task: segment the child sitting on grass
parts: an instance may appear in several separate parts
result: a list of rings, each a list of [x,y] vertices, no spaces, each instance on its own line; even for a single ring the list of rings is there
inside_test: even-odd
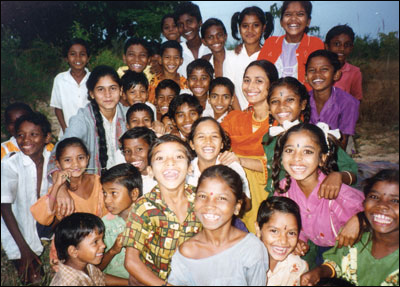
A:
[[[128,163],[124,163],[115,166],[103,173],[101,177],[101,181],[103,189],[104,203],[109,213],[102,218],[105,228],[104,242],[106,245],[106,251],[99,267],[104,273],[113,275],[128,280],[129,274],[124,266],[125,254],[125,249],[122,245],[122,233],[125,227],[127,218],[132,205],[142,194],[142,181],[140,173],[137,168]]]
[[[58,257],[60,261],[58,264],[59,270],[51,281],[50,286],[94,286],[117,285],[127,285],[127,281],[104,273],[94,265],[100,264],[103,258],[105,246],[103,239],[105,227],[100,218],[92,214],[84,213],[75,213],[65,218],[64,218],[56,228],[55,235],[55,244]]]

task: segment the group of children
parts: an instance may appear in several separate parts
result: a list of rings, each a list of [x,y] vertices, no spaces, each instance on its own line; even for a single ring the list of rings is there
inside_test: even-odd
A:
[[[126,66],[117,71],[107,66],[97,66],[91,72],[86,68],[90,55],[87,45],[83,40],[73,40],[64,53],[71,69],[55,77],[51,103],[61,127],[62,135],[53,149],[50,124],[42,114],[33,112],[26,104],[11,104],[5,111],[6,126],[12,138],[2,145],[1,165],[2,245],[9,259],[14,263],[23,282],[38,283],[42,275],[40,256],[43,250],[41,239],[52,239],[50,258],[56,273],[51,285],[309,285],[322,284],[324,278],[342,278],[356,285],[398,284],[398,195],[399,191],[398,170],[384,170],[366,181],[364,193],[352,187],[357,181],[357,165],[345,150],[349,136],[354,134],[362,92],[360,70],[346,62],[354,41],[354,32],[346,25],[336,26],[328,32],[325,43],[306,34],[311,20],[312,4],[308,1],[285,1],[282,6],[281,25],[287,33],[280,37],[269,37],[273,30],[272,16],[257,7],[249,7],[232,16],[232,35],[243,42],[233,51],[225,51],[226,29],[220,20],[212,18],[203,23],[198,7],[189,1],[180,4],[175,14],[162,17],[161,29],[167,41],[159,46],[137,38],[130,39],[125,43],[123,59]]]

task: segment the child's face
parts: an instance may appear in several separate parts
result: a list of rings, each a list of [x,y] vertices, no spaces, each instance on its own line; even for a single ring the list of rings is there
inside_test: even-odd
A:
[[[138,190],[133,190],[130,196],[128,189],[124,186],[116,181],[110,181],[112,182],[107,182],[102,185],[103,190],[103,194],[105,206],[110,213],[114,215],[119,215],[123,214],[127,215],[131,206],[136,200],[138,196]]]
[[[233,98],[228,88],[224,86],[220,85],[214,87],[210,93],[209,98],[209,102],[212,107],[215,116],[220,116],[227,112],[233,101]]]
[[[144,103],[147,101],[148,97],[148,90],[141,84],[135,84],[137,85],[131,87],[128,91],[122,93],[122,96],[124,100],[128,102],[130,106],[131,106],[137,103]]]
[[[294,93],[291,89],[286,86],[282,86],[275,88],[270,98],[269,102],[270,112],[274,119],[278,121],[281,126],[286,119],[291,122],[297,119],[299,119],[301,112],[305,109],[307,102],[306,100],[300,102],[300,96]]]
[[[205,34],[204,39],[202,39],[203,44],[207,46],[213,53],[217,53],[223,51],[227,37],[227,36],[224,32],[223,28],[221,26],[213,25],[206,30]]]
[[[123,60],[130,70],[133,71],[140,73],[141,72],[145,69],[148,63],[149,59],[148,51],[142,45],[138,44],[134,45],[131,45],[127,50],[125,55],[123,55]]]
[[[186,177],[188,171],[189,165],[188,159],[185,147],[179,143],[175,142],[167,142],[159,145],[154,148],[153,154],[151,160],[151,168],[152,172],[158,183],[161,188],[169,190],[174,191],[184,186]]]
[[[199,30],[202,24],[202,21],[198,22],[196,18],[197,17],[191,16],[188,14],[184,14],[179,17],[179,18],[177,22],[178,30],[181,36],[182,36],[188,41],[190,41],[194,39],[199,36]]]
[[[191,147],[195,150],[199,160],[207,161],[207,162],[211,161],[214,164],[220,152],[223,147],[222,139],[219,127],[212,121],[208,120],[200,123],[197,127],[194,134],[193,141],[190,142]]]
[[[242,87],[243,92],[246,98],[249,103],[255,105],[266,101],[270,84],[269,78],[265,72],[261,67],[256,66],[252,66],[248,68],[246,74],[244,75]]]
[[[166,18],[164,21],[162,28],[162,32],[163,34],[167,39],[168,40],[174,40],[179,41],[180,37],[180,35],[177,27],[173,18]]]
[[[191,128],[193,124],[200,116],[197,111],[195,107],[190,106],[186,103],[184,103],[184,104],[178,107],[175,114],[175,122],[178,129],[186,138],[188,136],[191,130]]]
[[[16,137],[17,142],[20,149],[24,154],[32,158],[36,158],[42,155],[45,145],[50,142],[51,134],[46,134],[48,135],[43,134],[41,127],[30,122],[26,121],[19,126]]]
[[[256,231],[257,235],[263,242],[268,251],[270,257],[270,261],[280,262],[285,260],[289,254],[291,254],[295,248],[297,244],[299,232],[296,218],[293,214],[280,212],[281,211],[275,211],[271,216],[268,222],[264,223],[261,230],[256,222]]]
[[[120,99],[120,95],[121,91],[119,84],[113,80],[111,76],[106,75],[106,76],[100,78],[94,87],[93,91],[89,91],[90,97],[96,101],[99,106],[100,111],[104,114],[108,111],[114,111]]]
[[[218,177],[216,178],[205,178],[197,188],[194,208],[196,216],[201,222],[204,228],[208,230],[215,230],[220,228],[225,225],[229,224],[230,226],[233,214],[239,214],[241,203],[240,201],[238,202],[230,187],[227,185],[225,181]]]
[[[127,163],[130,163],[138,169],[141,174],[147,174],[148,158],[147,158],[149,150],[149,146],[145,140],[140,138],[136,138],[138,139],[125,139],[124,142],[124,147],[123,152],[125,159]]]
[[[158,95],[156,97],[156,101],[155,103],[158,110],[161,114],[162,115],[166,114],[167,113],[169,109],[169,105],[173,98],[176,96],[174,91],[170,88],[168,87],[164,89],[162,89],[160,90]]]
[[[194,69],[188,78],[188,86],[191,91],[192,91],[193,95],[199,98],[199,97],[203,97],[207,95],[209,88],[211,80],[210,76],[208,74],[204,69],[200,68],[198,69]]]
[[[244,43],[251,45],[252,44],[259,43],[260,39],[262,36],[264,32],[266,25],[262,25],[261,21],[259,19],[256,15],[246,15],[243,20],[240,26],[239,27],[240,34]]]
[[[283,15],[282,19],[280,22],[282,27],[285,31],[287,35],[296,38],[302,37],[304,33],[306,26],[307,28],[310,24],[311,19],[309,19],[305,10],[300,2],[292,2],[287,8]]]
[[[319,56],[311,59],[307,68],[306,73],[306,79],[314,91],[322,92],[328,90],[330,90],[333,85],[335,81],[339,80],[340,76],[339,70],[335,73],[334,68],[330,62],[326,57]]]
[[[86,48],[82,45],[78,44],[73,44],[70,48],[67,55],[67,61],[72,70],[83,70],[87,64],[89,60],[89,57],[88,57]]]
[[[75,250],[76,254],[75,253],[74,259],[84,264],[90,264],[97,265],[101,263],[104,254],[105,246],[103,239],[104,234],[102,233],[99,234],[96,229],[95,231],[93,231],[87,236],[76,246]]]
[[[379,181],[373,185],[371,192],[367,194],[364,203],[364,212],[374,232],[385,234],[399,233],[399,187],[398,183],[383,181]]]
[[[317,169],[322,162],[320,158],[321,149],[311,132],[304,130],[297,132],[292,132],[289,136],[283,148],[282,159],[282,164],[287,172],[297,181],[300,181],[306,183],[317,179]],[[325,160],[325,155],[322,156]]]
[[[16,137],[15,124],[18,118],[19,118],[24,115],[25,115],[29,114],[24,110],[12,110],[8,115],[8,121],[6,125],[6,128],[9,134],[12,136]]]
[[[133,112],[130,116],[127,123],[127,128],[130,129],[137,127],[144,127],[151,128],[152,126],[152,119],[150,114],[146,111],[135,111],[137,112]]]
[[[325,44],[326,49],[337,54],[340,62],[342,66],[345,62],[347,57],[349,56],[353,49],[353,43],[349,35],[345,34],[341,34],[332,38],[329,44]]]
[[[86,170],[89,161],[89,157],[82,148],[82,147],[74,145],[66,147],[60,157],[56,162],[57,166],[62,170],[71,171],[71,177],[80,177]]]
[[[182,59],[178,50],[174,48],[168,48],[166,49],[165,49],[163,54],[161,58],[161,62],[160,63],[163,67],[164,72],[166,72],[170,74],[175,74],[180,66],[181,66],[183,62],[183,57]]]
[[[174,129],[174,125],[172,120],[167,116],[163,118],[162,123],[164,124],[165,128],[165,132],[168,133],[172,133],[170,132]]]

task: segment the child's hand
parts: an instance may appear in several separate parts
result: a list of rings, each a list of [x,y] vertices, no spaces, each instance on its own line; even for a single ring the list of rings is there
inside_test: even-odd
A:
[[[41,280],[40,267],[42,263],[37,255],[36,255],[28,246],[26,250],[21,250],[21,263],[19,266],[18,270],[18,274],[22,279],[24,282],[29,283],[39,283]]]
[[[303,256],[307,253],[309,249],[309,245],[305,242],[299,239],[297,243],[296,247],[293,252],[294,255]]]
[[[336,199],[339,193],[342,183],[342,176],[340,172],[332,172],[327,176],[321,184],[320,187],[318,195],[320,199],[321,198],[330,199],[328,200]]]
[[[350,218],[341,230],[338,235],[336,239],[338,243],[337,247],[340,248],[344,246],[353,246],[356,241],[357,240],[360,229],[359,221],[357,215],[354,215],[354,216]]]
[[[69,215],[73,213],[75,209],[74,204],[72,197],[68,194],[67,189],[65,185],[64,185],[60,187],[60,188],[56,198],[58,207],[57,210],[57,214],[62,218]]]
[[[159,137],[165,134],[165,127],[163,123],[159,121],[154,121],[152,124],[152,129],[156,134],[157,137]]]
[[[238,162],[240,165],[240,161],[239,159],[236,155],[235,153],[227,151],[226,151],[219,155],[219,160],[221,163],[222,164],[227,166],[233,163],[234,162]]]
[[[123,233],[120,233],[117,237],[114,243],[114,244],[111,249],[114,255],[117,254],[119,254],[121,252],[123,245]]]
[[[314,269],[308,272],[307,272],[300,276],[300,285],[303,286],[313,286],[317,284],[320,280],[320,273],[317,266],[317,268]]]
[[[60,186],[66,182],[71,176],[71,172],[67,170],[59,170],[61,171],[56,171],[54,175],[54,185]]]

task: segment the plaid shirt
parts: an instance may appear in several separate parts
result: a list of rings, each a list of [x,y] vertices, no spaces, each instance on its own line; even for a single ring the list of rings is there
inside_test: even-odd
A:
[[[181,225],[174,212],[170,210],[166,204],[162,199],[158,185],[149,193],[140,198],[133,207],[129,215],[124,233],[124,246],[135,248],[140,251],[140,258],[144,264],[150,268],[153,273],[161,279],[166,280],[170,271],[170,261],[176,249],[184,242],[192,237],[201,230],[201,223],[196,217],[194,211],[195,188],[189,185],[185,185],[185,193],[189,202],[185,221]]]
[[[51,281],[50,286],[105,286],[105,275],[100,269],[93,265],[88,263],[87,267],[88,275],[84,272],[63,264],[62,263],[58,263],[59,270]]]

